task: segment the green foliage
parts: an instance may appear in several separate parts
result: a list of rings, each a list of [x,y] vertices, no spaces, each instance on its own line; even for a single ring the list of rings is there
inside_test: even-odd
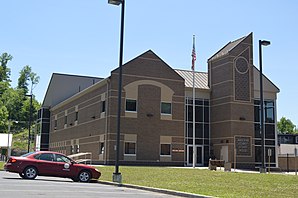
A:
[[[9,87],[2,95],[2,100],[9,113],[9,119],[14,120],[19,120],[21,114],[22,114],[21,110],[23,103],[23,97],[24,99],[23,91],[21,90],[10,88]]]
[[[6,130],[7,122],[8,118],[8,114],[9,114],[7,110],[6,106],[4,106],[2,101],[0,101],[0,131],[2,132]]]
[[[17,134],[14,134],[13,139],[13,143],[12,147],[14,152],[26,151],[27,150],[28,142],[28,129],[25,130]]]
[[[296,126],[293,124],[291,120],[286,118],[287,117],[282,117],[278,122],[277,124],[278,132],[282,134],[294,134],[296,132],[295,129]]]
[[[27,94],[29,90],[28,86],[29,86],[28,80],[30,83],[30,88],[31,92],[34,86],[34,85],[38,84],[39,80],[39,76],[37,76],[37,74],[33,72],[32,71],[31,67],[28,65],[26,65],[20,72],[20,77],[18,79],[18,89],[23,89],[26,95]]]
[[[34,95],[32,93],[34,87],[39,81],[39,76],[33,72],[30,66],[26,65],[20,72],[20,76],[18,80],[18,86],[15,88],[11,87],[10,82],[10,70],[8,66],[8,62],[12,60],[12,56],[7,53],[3,53],[0,57],[0,132],[8,132],[8,124],[10,119],[11,130],[17,138],[19,133],[23,133],[23,131],[27,131],[28,135],[28,122],[30,118],[30,97],[25,96],[30,90],[30,95],[32,95],[32,125],[37,118],[37,112],[40,107],[40,103],[36,100]],[[20,138],[14,139],[13,149],[26,149],[28,138],[25,134],[24,139]]]
[[[22,120],[27,120],[25,121],[29,120],[30,112],[30,97],[26,97],[23,102],[23,105],[21,110],[22,114],[20,118]],[[37,118],[38,109],[40,109],[41,105],[35,98],[34,94],[33,96],[32,101],[32,120],[36,120]]]
[[[0,56],[0,94],[6,92],[4,91],[10,87],[10,70],[7,65],[9,61],[11,61],[13,57],[10,54],[6,53],[2,53]]]
[[[204,170],[197,169],[183,168],[148,167],[131,167],[121,166],[120,169],[123,179],[123,183],[166,189],[191,193],[200,194],[218,197],[293,197],[297,196],[297,176],[292,175],[270,174],[237,173],[233,172],[228,172]],[[100,179],[101,180],[111,181],[114,170],[114,167],[110,166],[102,166],[98,168],[102,175]]]
[[[10,54],[6,53],[2,53],[0,56],[0,79],[1,83],[3,81],[9,81],[10,75],[10,70],[7,66],[7,63],[12,60],[13,57]]]

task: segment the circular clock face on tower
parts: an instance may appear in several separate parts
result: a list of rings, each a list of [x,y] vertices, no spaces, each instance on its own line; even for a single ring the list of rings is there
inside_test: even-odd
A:
[[[237,71],[238,72],[242,74],[243,74],[247,73],[249,68],[248,63],[248,61],[243,57],[239,57],[236,59],[235,66],[235,67]]]

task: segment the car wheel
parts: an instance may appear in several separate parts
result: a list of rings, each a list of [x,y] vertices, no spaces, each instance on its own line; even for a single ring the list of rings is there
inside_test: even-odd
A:
[[[26,179],[35,179],[37,175],[37,169],[35,167],[29,166],[31,167],[26,167],[24,171],[23,172],[23,177]]]
[[[89,182],[91,179],[91,175],[89,171],[84,170],[80,172],[78,178],[79,181],[82,182]]]

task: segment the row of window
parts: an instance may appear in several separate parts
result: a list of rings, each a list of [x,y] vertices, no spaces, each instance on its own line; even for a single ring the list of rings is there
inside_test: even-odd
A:
[[[131,155],[135,156],[136,154],[136,142],[125,142],[124,145],[124,154],[127,155]],[[171,144],[160,144],[160,155],[163,156],[170,156],[171,154]],[[100,146],[100,152],[98,153],[103,154],[104,152],[104,143],[101,143]]]
[[[130,112],[137,112],[137,100],[131,99],[126,99],[125,110],[125,111]],[[166,114],[171,115],[172,113],[172,104],[168,102],[161,102],[161,114]],[[104,113],[106,110],[106,102],[104,101],[102,101],[101,110],[100,108],[100,113]],[[74,122],[77,122],[79,118],[79,113],[77,110],[75,113],[75,118]],[[67,125],[68,123],[68,117],[66,114],[64,117],[64,125]],[[58,123],[57,119],[55,119],[54,122],[54,128],[57,129]]]
[[[209,123],[210,113],[209,100],[207,99],[195,99],[195,108],[194,110],[193,107],[193,99],[191,98],[186,98],[185,103],[186,103],[186,107],[185,120],[189,122],[193,122],[193,113],[195,113],[195,118],[195,122],[200,122]],[[195,109],[195,112],[194,111]]]
[[[275,146],[276,142],[275,119],[275,106],[274,101],[273,101],[267,100],[269,101],[264,101],[264,127],[265,139],[264,143],[265,147],[265,164],[269,163],[274,164],[276,159]],[[256,165],[260,165],[262,160],[262,146],[261,148],[262,143],[260,126],[261,112],[260,104],[260,100],[254,100],[254,116],[255,138],[255,159]],[[268,155],[270,152],[271,156]]]
[[[209,138],[209,124],[207,123],[203,124],[199,123],[195,123],[195,138]],[[193,123],[187,122],[185,127],[186,129],[186,138],[193,138]]]
[[[195,108],[194,110],[193,107],[193,98],[188,97],[185,101],[186,105],[185,120],[186,121],[185,126],[186,133],[185,134],[185,144],[192,144],[193,142],[193,111],[195,110],[195,144],[198,145],[209,145],[210,129],[209,123],[210,117],[210,110],[209,103],[210,103],[208,99],[195,99]]]
[[[275,108],[274,101],[264,101],[264,122],[267,123],[275,123]],[[261,117],[260,100],[254,100],[254,121],[256,122],[260,122]]]
[[[196,98],[195,101],[195,106],[209,106],[210,104],[209,99],[200,99]],[[187,99],[186,97],[186,105],[193,105],[193,98],[188,97]]]
[[[102,101],[101,103],[100,110],[100,114],[105,112],[106,110],[106,101]],[[75,115],[74,122],[77,123],[79,118],[79,112],[77,111],[76,110]],[[64,125],[67,125],[68,123],[68,117],[66,114],[64,117]],[[56,118],[54,121],[54,127],[56,130],[58,125],[58,121]],[[72,123],[69,125],[73,125]],[[96,117],[91,117],[94,118]]]
[[[276,136],[275,127],[275,106],[274,101],[268,100],[266,101],[264,101],[264,128],[265,136],[266,142],[265,140],[265,145],[272,145],[275,141]],[[258,140],[260,139],[261,139],[260,120],[261,115],[260,100],[254,100],[254,113],[255,137],[257,140],[255,143],[257,144],[255,145],[261,145]]]
[[[126,99],[125,110],[125,111],[132,112],[137,112],[137,100],[133,99]],[[168,102],[161,102],[161,114],[172,114],[172,104]]]

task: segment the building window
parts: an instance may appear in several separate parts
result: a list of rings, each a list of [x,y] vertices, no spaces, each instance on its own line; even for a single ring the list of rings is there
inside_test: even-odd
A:
[[[64,124],[67,125],[67,116],[65,116],[64,120]]]
[[[160,155],[171,155],[171,144],[161,144]]]
[[[78,112],[75,112],[75,121],[78,121]]]
[[[171,103],[163,102],[161,104],[161,113],[164,114],[172,114],[172,104]]]
[[[125,142],[125,153],[123,154],[128,155],[135,155],[136,153],[136,143],[134,142]]]
[[[75,149],[74,145],[71,145],[71,154],[74,154],[75,153]]]
[[[106,101],[102,101],[101,112],[101,113],[105,112],[105,107],[106,109],[105,105],[106,107]]]
[[[132,112],[136,112],[137,110],[137,101],[133,99],[126,99],[126,111]]]
[[[270,147],[274,146],[276,142],[276,138],[275,123],[276,123],[275,118],[275,104],[274,100],[265,100],[264,103],[264,126],[263,124],[265,135],[265,149],[267,149]],[[254,140],[255,142],[255,160],[256,166],[260,165],[261,161],[261,149],[262,149],[261,145],[262,143],[260,127],[261,113],[261,107],[260,109],[261,104],[260,100],[256,99],[255,101],[254,99],[254,116],[255,136]],[[275,163],[275,153],[273,153],[271,159],[269,160],[273,163]],[[265,162],[266,163],[268,163],[269,158],[268,160],[267,157]],[[266,155],[267,156],[267,152]]]
[[[54,130],[58,129],[57,128],[57,119],[55,119],[54,122]]]
[[[79,153],[80,151],[80,146],[78,145],[76,145],[76,153]]]
[[[104,142],[102,142],[101,141],[100,146],[99,154],[103,154],[104,152]]]

